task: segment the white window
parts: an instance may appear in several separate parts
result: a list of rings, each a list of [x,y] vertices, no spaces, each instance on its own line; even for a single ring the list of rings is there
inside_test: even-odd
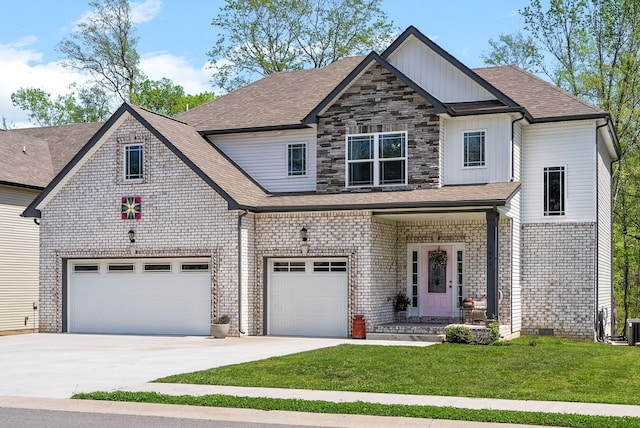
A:
[[[565,169],[563,165],[559,167],[544,167],[544,216],[558,216],[565,215]]]
[[[463,136],[464,152],[464,167],[478,167],[485,166],[485,130],[480,131],[466,131]]]
[[[306,176],[306,171],[307,147],[306,143],[299,143],[295,144],[287,144],[287,176]]]
[[[378,133],[347,136],[347,154],[346,158],[347,166],[347,186],[351,187],[366,186],[398,185],[407,184],[407,132],[397,132],[395,133]]]
[[[144,146],[140,144],[136,144],[134,145],[128,145],[124,146],[124,176],[125,180],[140,180],[144,178],[143,173],[143,168]]]

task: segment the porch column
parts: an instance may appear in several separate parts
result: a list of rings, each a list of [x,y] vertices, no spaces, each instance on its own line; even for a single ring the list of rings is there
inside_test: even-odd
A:
[[[499,219],[499,213],[495,210],[486,211],[487,239],[487,268],[486,272],[487,284],[487,323],[497,319],[498,315],[498,244]]]

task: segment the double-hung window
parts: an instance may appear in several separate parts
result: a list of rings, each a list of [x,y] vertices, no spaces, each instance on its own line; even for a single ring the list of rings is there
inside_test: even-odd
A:
[[[144,178],[143,173],[144,146],[140,144],[124,145],[124,176],[125,180],[140,180]]]
[[[464,150],[464,167],[480,167],[485,166],[485,131],[481,130],[482,131],[470,131],[464,132],[463,138]]]
[[[294,144],[287,144],[287,175],[291,177],[300,176],[306,176],[306,171],[307,145],[304,143],[298,143]]]
[[[561,166],[557,167],[544,167],[544,216],[558,216],[565,215],[565,166]]]
[[[351,135],[347,135],[347,154],[346,158],[347,166],[347,186],[352,187],[391,185],[407,184],[407,132],[394,132],[392,133],[382,133]]]

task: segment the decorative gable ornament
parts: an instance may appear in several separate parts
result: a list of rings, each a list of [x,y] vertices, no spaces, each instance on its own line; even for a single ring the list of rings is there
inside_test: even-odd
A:
[[[141,220],[141,197],[139,196],[134,197],[122,197],[121,202],[121,216],[122,220]]]

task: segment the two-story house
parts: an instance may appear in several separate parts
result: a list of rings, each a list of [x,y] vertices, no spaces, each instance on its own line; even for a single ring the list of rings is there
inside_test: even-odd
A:
[[[40,217],[41,331],[161,334],[207,334],[213,317],[228,313],[234,334],[264,335],[349,336],[353,316],[364,315],[368,332],[382,331],[397,319],[391,301],[398,292],[405,292],[410,299],[407,327],[460,321],[462,298],[487,299],[487,319],[498,319],[504,334],[532,333],[594,338],[598,313],[606,313],[605,329],[612,328],[611,227],[611,164],[618,156],[617,142],[608,114],[513,66],[471,70],[411,26],[383,53],[342,59],[324,68],[271,75],[172,119],[124,103],[25,211],[26,216]]]

